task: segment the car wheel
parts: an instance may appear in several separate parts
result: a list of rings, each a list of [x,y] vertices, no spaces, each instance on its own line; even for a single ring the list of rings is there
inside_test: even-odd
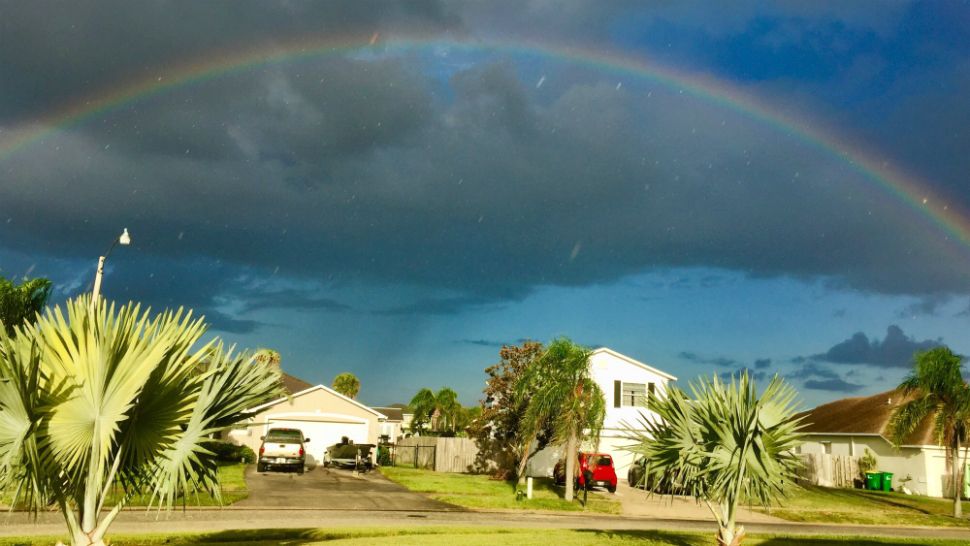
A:
[[[300,475],[304,474],[305,470],[305,466],[302,464],[300,464],[296,469],[297,474],[301,474]]]
[[[257,471],[258,473],[262,473],[266,471],[266,465],[263,463],[257,463]]]
[[[607,487],[607,489],[611,494],[615,493],[616,489],[616,487],[615,485],[611,485]]]

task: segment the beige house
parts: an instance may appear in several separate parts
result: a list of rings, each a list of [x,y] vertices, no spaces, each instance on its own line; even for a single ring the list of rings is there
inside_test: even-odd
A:
[[[389,443],[396,443],[409,435],[409,427],[414,414],[409,412],[405,404],[392,404],[392,405],[380,407],[376,406],[372,408],[388,417],[381,425],[381,437],[386,439]]]
[[[898,391],[889,391],[866,397],[846,398],[822,405],[802,414],[806,423],[806,442],[798,449],[805,460],[810,462],[813,469],[811,480],[823,486],[847,486],[858,473],[858,461],[867,450],[877,457],[877,471],[893,473],[893,487],[898,490],[903,487],[915,493],[936,497],[948,495],[950,477],[945,450],[937,445],[933,434],[932,415],[923,421],[917,429],[904,440],[897,450],[890,441],[889,422],[894,410],[907,401]]]
[[[259,449],[262,436],[271,428],[296,428],[302,430],[305,437],[310,438],[307,448],[308,464],[312,465],[324,460],[324,453],[328,447],[337,443],[344,437],[361,444],[377,444],[382,431],[381,427],[387,416],[324,385],[312,385],[284,373],[284,386],[290,395],[251,409],[253,415],[247,421],[236,426],[229,433],[229,440],[240,445],[247,445],[255,451]]]

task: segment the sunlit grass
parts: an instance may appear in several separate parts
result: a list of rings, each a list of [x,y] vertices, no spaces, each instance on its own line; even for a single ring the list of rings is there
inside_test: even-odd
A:
[[[554,485],[551,479],[543,478],[534,479],[533,499],[517,498],[516,489],[513,483],[491,479],[485,475],[446,473],[402,467],[381,467],[381,472],[390,479],[403,485],[412,491],[424,493],[437,500],[468,508],[482,509],[537,510],[566,511],[587,511],[616,514],[621,513],[621,504],[608,493],[597,491],[589,492],[588,504],[585,508],[578,500],[567,502],[562,497],[564,489]]]
[[[831,523],[939,526],[970,526],[970,519],[964,518],[959,520],[952,518],[952,500],[933,498],[900,493],[810,486],[790,488],[788,498],[782,501],[779,506],[771,509],[770,514],[789,521]],[[970,503],[963,502],[964,514],[970,510]]]
[[[248,489],[244,477],[246,465],[237,463],[221,465],[218,469],[222,500],[221,505],[228,505],[248,497]],[[206,492],[200,492],[185,499],[185,506],[220,506],[219,502]],[[128,506],[135,507],[146,506],[151,499],[151,495],[140,495],[135,497],[129,502]],[[2,507],[7,508],[12,500],[12,492],[5,492],[2,498]],[[120,493],[116,491],[110,494],[106,502],[107,506],[117,502]]]

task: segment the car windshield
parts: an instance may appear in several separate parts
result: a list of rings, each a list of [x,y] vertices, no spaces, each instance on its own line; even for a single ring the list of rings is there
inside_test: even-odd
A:
[[[612,466],[612,459],[607,456],[601,456],[594,458],[593,464],[596,466]]]
[[[289,429],[279,429],[275,430],[271,430],[266,436],[265,441],[270,442],[299,443],[302,442],[303,438],[301,431]]]

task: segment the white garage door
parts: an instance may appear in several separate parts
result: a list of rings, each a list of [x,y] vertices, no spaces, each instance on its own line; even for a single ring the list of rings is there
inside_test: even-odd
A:
[[[328,447],[341,441],[342,437],[346,436],[355,443],[367,443],[368,435],[368,423],[339,422],[344,419],[325,420],[314,413],[305,417],[288,415],[284,417],[267,417],[267,428],[291,428],[300,429],[306,437],[311,440],[307,445],[307,453],[312,459],[308,458],[308,464],[316,464],[322,461],[324,452]]]

